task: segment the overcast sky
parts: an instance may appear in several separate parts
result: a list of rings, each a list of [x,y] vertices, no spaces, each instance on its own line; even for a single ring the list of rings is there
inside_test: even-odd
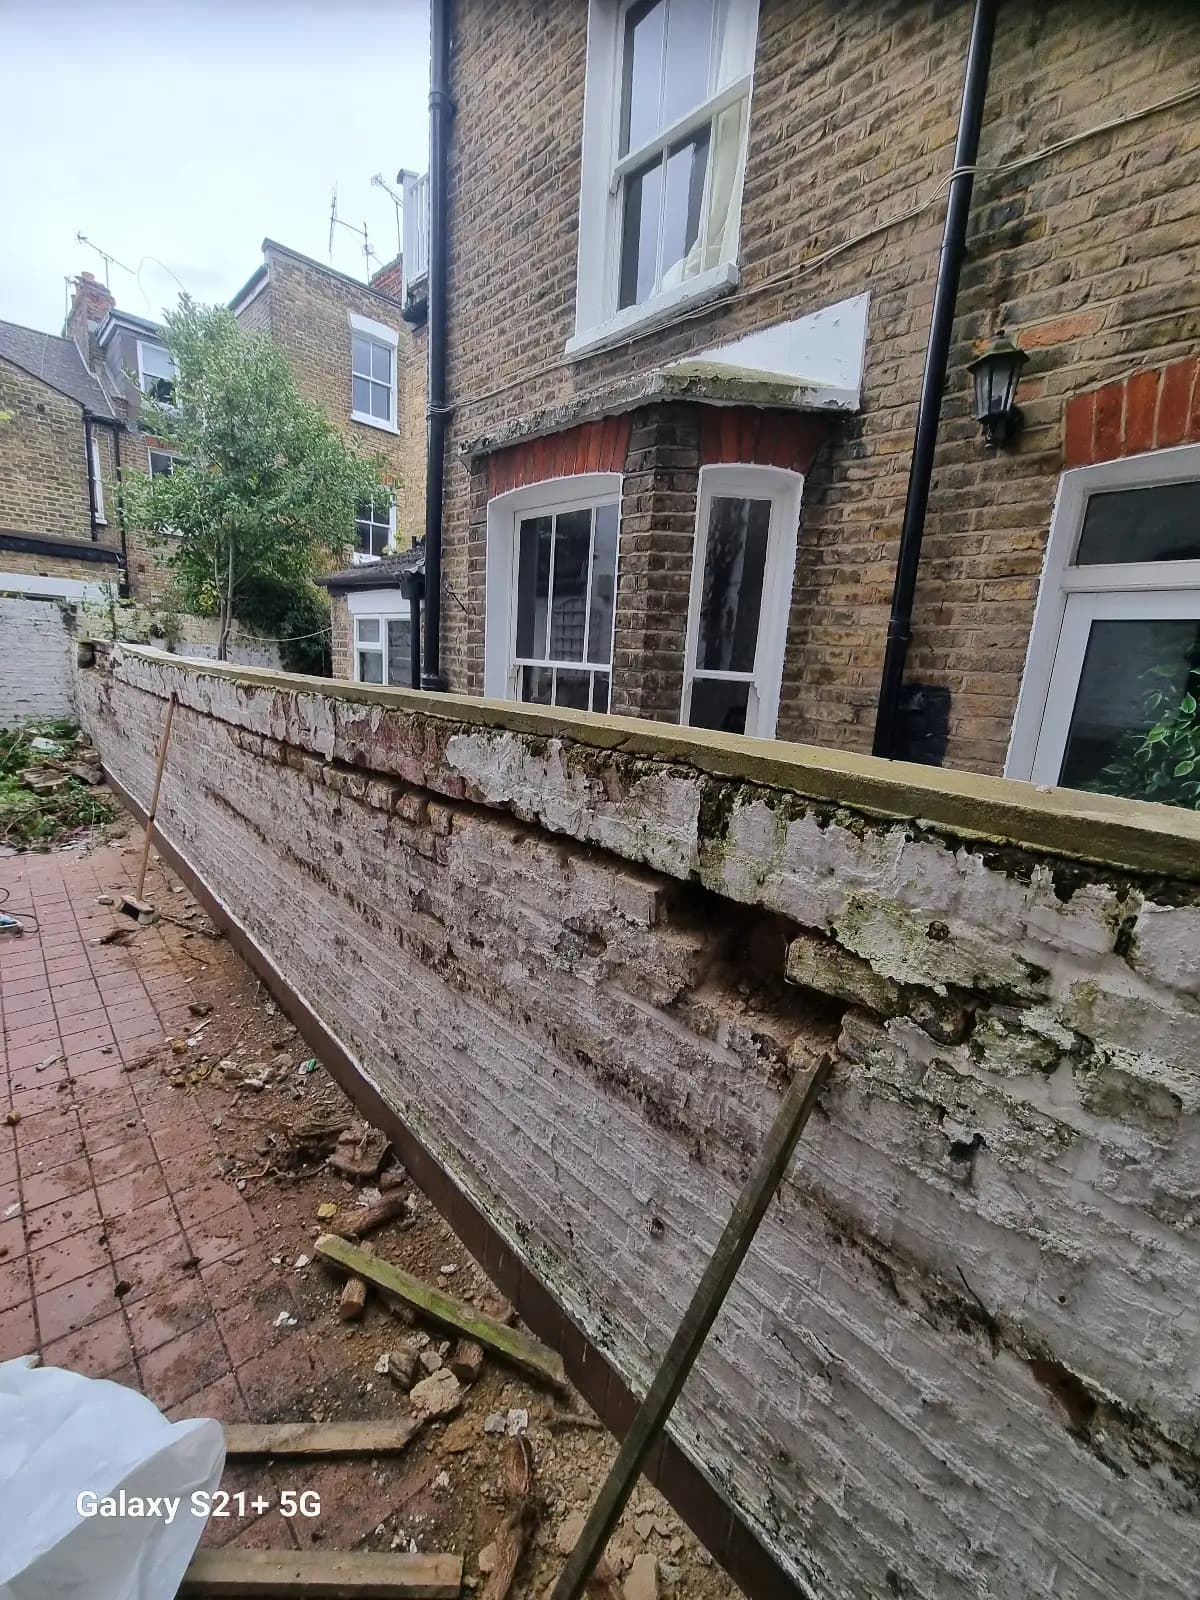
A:
[[[183,286],[201,301],[227,301],[260,263],[264,235],[328,263],[330,198],[336,182],[340,217],[367,231],[381,262],[398,253],[393,202],[369,181],[378,172],[393,186],[398,167],[424,171],[427,164],[428,0],[0,0],[0,103],[5,113],[0,175],[0,318],[58,333],[64,316],[64,279],[86,268],[104,281],[104,262],[75,236],[80,231],[129,269],[112,266],[109,282],[121,309],[157,319]],[[337,227],[331,264],[343,271],[365,277],[361,238]]]

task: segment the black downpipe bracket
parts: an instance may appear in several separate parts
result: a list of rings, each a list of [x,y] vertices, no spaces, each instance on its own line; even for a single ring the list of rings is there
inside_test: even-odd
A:
[[[449,0],[432,0],[431,13],[430,146],[429,208],[427,454],[426,471],[424,638],[420,688],[432,691],[445,690],[446,684],[441,668],[442,532],[445,445],[447,422],[446,389],[447,270],[447,179],[449,128],[452,111],[450,96]]]
[[[873,742],[873,755],[893,758],[897,742],[899,704],[911,631],[912,614],[952,333],[974,181],[974,172],[959,170],[976,164],[999,0],[975,0],[953,164],[956,174],[950,183],[902,527]]]

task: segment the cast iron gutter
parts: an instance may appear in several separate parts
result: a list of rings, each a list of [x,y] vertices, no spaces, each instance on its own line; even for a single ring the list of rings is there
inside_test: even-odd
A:
[[[973,167],[977,158],[999,0],[976,0],[966,64],[961,108],[953,158],[954,175],[950,183],[899,550],[872,749],[874,755],[891,759],[896,747],[899,704],[911,631],[911,621],[956,305],[973,185]]]
[[[420,687],[433,692],[446,688],[441,665],[442,528],[446,426],[447,222],[447,156],[451,113],[450,88],[449,13],[450,0],[432,0],[431,13],[430,148],[429,206],[427,449],[425,531],[425,578],[423,660]]]

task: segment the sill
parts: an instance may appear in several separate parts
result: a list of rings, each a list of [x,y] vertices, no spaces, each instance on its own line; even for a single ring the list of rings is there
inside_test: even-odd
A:
[[[667,324],[684,308],[692,309],[706,302],[716,302],[733,292],[740,281],[740,271],[736,262],[727,262],[670,290],[664,291],[649,301],[630,307],[589,328],[580,330],[566,342],[565,355],[577,358],[604,350],[625,340],[632,333],[648,332],[657,326]]]
[[[382,556],[359,551],[352,553],[351,560],[351,565],[356,566],[366,566],[376,564],[382,560]]]
[[[398,434],[398,427],[393,423],[365,414],[351,411],[351,421],[393,434]]]

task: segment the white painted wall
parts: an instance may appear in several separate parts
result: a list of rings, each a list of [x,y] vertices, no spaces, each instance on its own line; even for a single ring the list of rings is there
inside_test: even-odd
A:
[[[30,717],[75,717],[73,665],[75,637],[70,625],[74,612],[69,605],[54,597],[0,596],[0,728]]]

